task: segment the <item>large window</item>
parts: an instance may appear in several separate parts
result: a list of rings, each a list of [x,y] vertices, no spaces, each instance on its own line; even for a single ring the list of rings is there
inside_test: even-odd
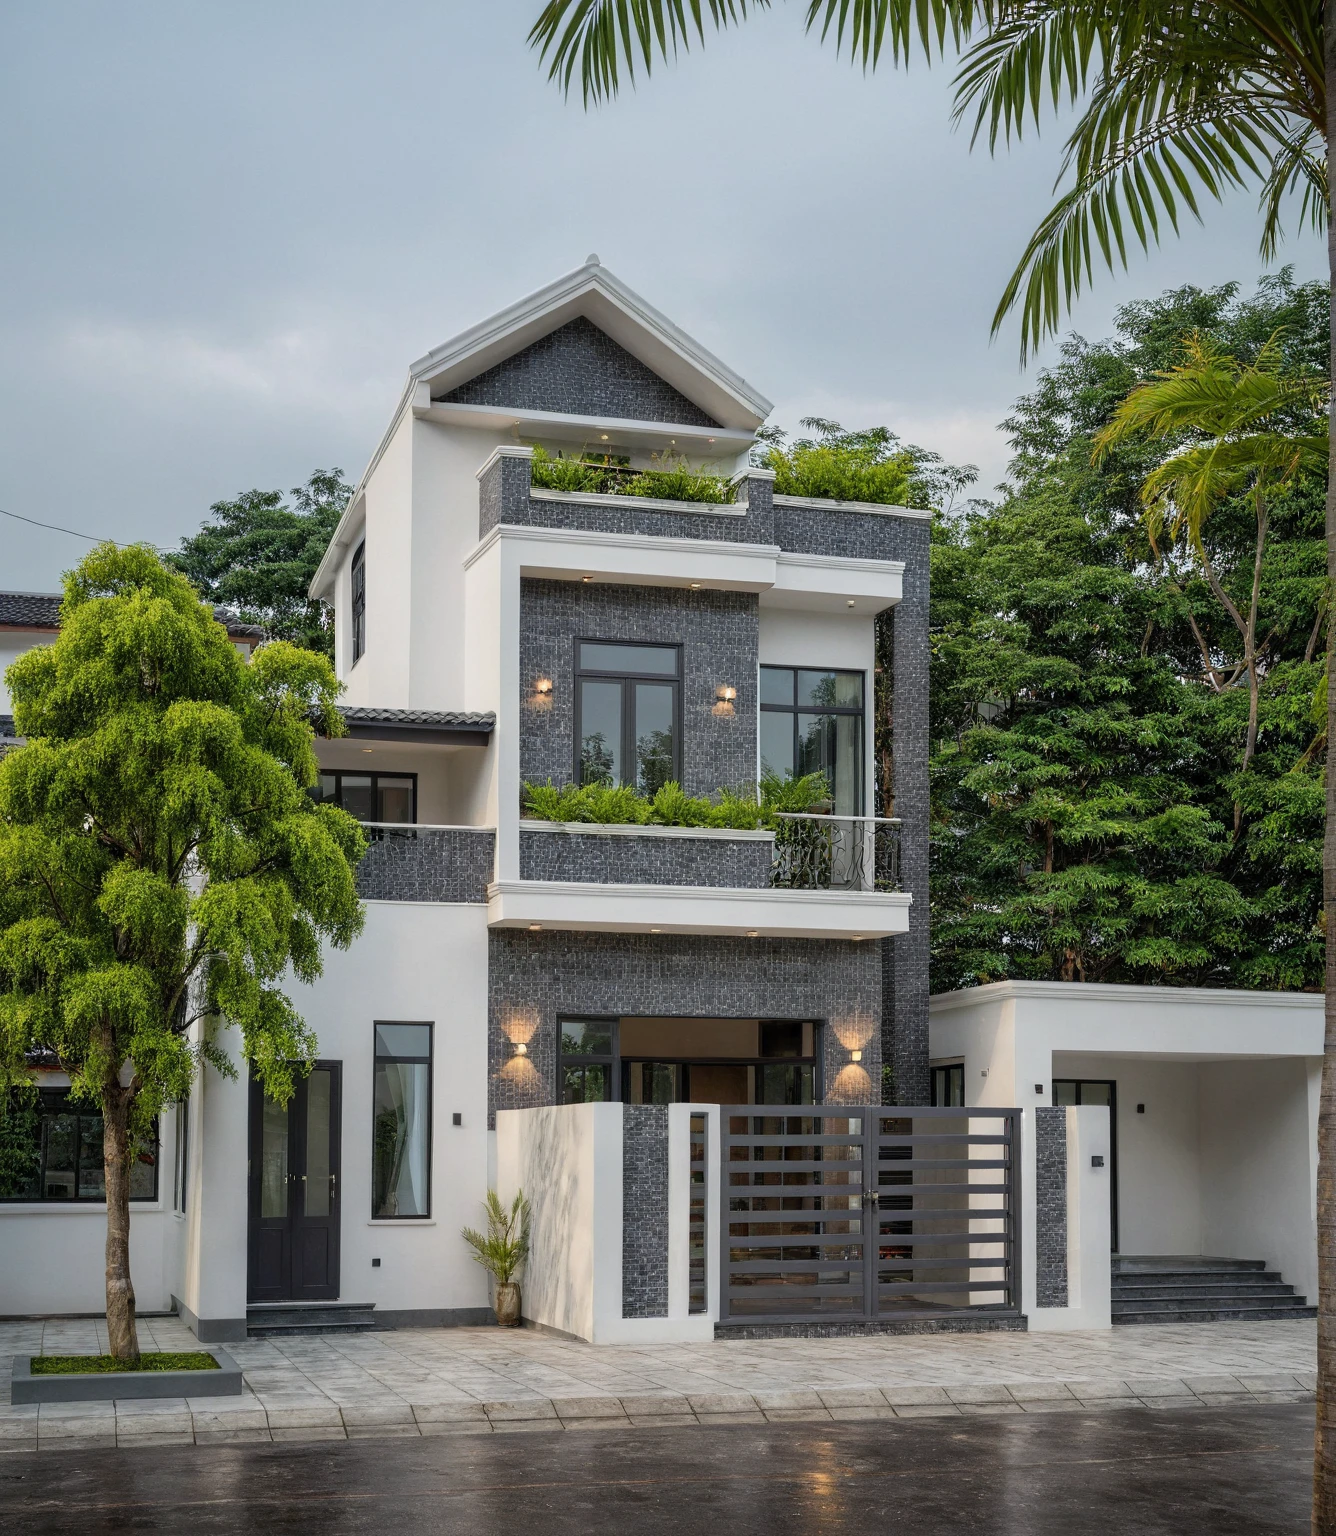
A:
[[[376,1023],[373,1118],[373,1219],[425,1218],[430,1215],[432,1027],[430,1023]]]
[[[183,1215],[186,1210],[188,1175],[189,1099],[177,1102],[176,1112],[173,1193],[173,1209]]]
[[[92,1104],[71,1102],[66,1089],[42,1090],[34,1099],[12,1099],[0,1124],[0,1201],[100,1202],[105,1200],[102,1116]],[[152,1201],[157,1199],[158,1138],[156,1120],[146,1143],[131,1148],[130,1200]]]
[[[561,1035],[560,1090],[562,1104],[609,1100],[614,1097],[614,1074],[616,1051],[616,1022],[611,1020],[563,1020],[560,1026]]]
[[[583,783],[604,781],[631,785],[651,796],[666,782],[681,778],[680,676],[681,654],[679,646],[582,641],[577,643],[576,781]]]
[[[835,815],[863,815],[864,674],[857,672],[761,666],[760,671],[760,757],[762,771],[785,777],[823,771],[833,791]]]
[[[416,774],[375,774],[336,772],[322,772],[314,798],[338,805],[360,821],[378,823],[413,824],[416,820]]]
[[[351,607],[352,661],[354,666],[365,652],[366,644],[365,541],[362,542],[353,556],[351,571]]]

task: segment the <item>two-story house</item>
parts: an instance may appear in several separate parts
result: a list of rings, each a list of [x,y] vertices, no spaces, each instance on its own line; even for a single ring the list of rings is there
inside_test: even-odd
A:
[[[496,1116],[507,1109],[567,1103],[812,1105],[881,1102],[885,1082],[904,1105],[929,1101],[927,877],[928,515],[915,509],[774,495],[773,474],[749,462],[769,401],[594,259],[417,360],[310,588],[332,605],[348,735],[320,743],[321,791],[367,822],[373,841],[359,873],[366,931],[297,1001],[320,1038],[320,1062],[286,1110],[206,1068],[189,1105],[163,1119],[158,1170],[143,1181],[134,1219],[134,1272],[142,1311],[178,1306],[208,1340],[291,1320],[290,1303],[374,1304],[381,1323],[479,1321],[488,1316],[485,1278],[458,1237],[497,1174]],[[789,776],[824,772],[831,799],[782,827],[562,823],[526,813],[525,785],[612,781],[648,795],[673,780],[689,795],[754,794],[762,774]],[[6,1312],[98,1310],[101,1230],[95,1177],[65,1186],[51,1167],[30,1200],[5,1205],[5,1234],[60,1248],[65,1264],[15,1277]],[[615,479],[682,461],[725,477],[723,502],[535,485],[535,450],[545,463],[597,455]],[[874,753],[875,704],[892,719],[890,786]],[[877,680],[877,626],[892,626],[890,675]]]

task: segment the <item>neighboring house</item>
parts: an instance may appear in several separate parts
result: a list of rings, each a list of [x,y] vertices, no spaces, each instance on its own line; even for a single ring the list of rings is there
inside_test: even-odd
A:
[[[486,1280],[458,1236],[498,1173],[496,1119],[513,1109],[571,1104],[640,1128],[623,1149],[628,1179],[642,1158],[645,1298],[625,1297],[626,1316],[666,1316],[669,1105],[880,1103],[885,1059],[904,1102],[927,1103],[927,513],[773,495],[773,474],[749,467],[749,452],[770,402],[595,261],[420,358],[310,589],[333,604],[348,736],[319,743],[323,793],[366,821],[374,839],[357,878],[368,908],[364,935],[296,1000],[319,1037],[321,1059],[286,1111],[206,1068],[188,1107],[164,1116],[158,1167],[142,1170],[132,1258],[141,1309],[178,1307],[206,1339],[233,1337],[287,1314],[254,1310],[300,1303],[373,1304],[381,1322],[473,1321],[488,1317]],[[5,1312],[98,1310],[102,1269],[98,1166],[54,1085],[45,1165],[33,1189],[0,1205],[5,1263]],[[672,778],[692,794],[754,790],[761,767],[827,770],[835,806],[776,852],[775,833],[674,827],[566,826],[523,817],[524,781],[565,783],[597,770],[647,789]],[[733,500],[717,504],[544,490],[530,485],[532,444],[553,455],[595,451],[634,471],[679,456],[732,477]],[[894,824],[875,815],[873,713],[877,622],[893,624]]]

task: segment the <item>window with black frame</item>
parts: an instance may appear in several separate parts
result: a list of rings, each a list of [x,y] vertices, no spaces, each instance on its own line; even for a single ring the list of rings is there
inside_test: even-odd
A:
[[[365,542],[359,545],[353,557],[351,569],[351,621],[352,661],[354,666],[365,652],[366,642]]]
[[[760,668],[759,752],[762,772],[784,778],[822,771],[832,789],[834,815],[863,816],[864,738],[864,674],[860,672],[764,666]]]
[[[559,1084],[562,1103],[601,1102],[615,1097],[614,1084],[616,1057],[616,1022],[611,1020],[567,1019],[560,1023],[560,1045]]]
[[[651,796],[668,781],[681,779],[681,648],[676,645],[655,645],[583,640],[577,642],[577,699],[575,776],[578,783],[608,782],[633,786]]]
[[[105,1201],[105,1188],[102,1116],[94,1104],[72,1101],[67,1089],[43,1089],[34,1097],[12,1097],[0,1121],[0,1200],[62,1203]],[[144,1142],[132,1146],[129,1198],[134,1201],[157,1200],[158,1130],[155,1119]]]
[[[432,1053],[433,1024],[388,1022],[374,1024],[375,1066],[373,1101],[373,1219],[414,1219],[430,1217]]]
[[[188,1174],[189,1099],[178,1101],[176,1111],[173,1189],[173,1209],[184,1215],[186,1209]]]
[[[317,800],[338,805],[361,822],[411,825],[416,822],[417,775],[412,774],[355,773],[323,770],[313,795]]]
[[[931,1105],[935,1107],[964,1107],[964,1067],[963,1063],[950,1063],[931,1067]]]

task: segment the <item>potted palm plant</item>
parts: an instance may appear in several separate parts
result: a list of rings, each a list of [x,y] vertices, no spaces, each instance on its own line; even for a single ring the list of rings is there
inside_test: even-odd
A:
[[[529,1254],[529,1205],[520,1190],[507,1210],[494,1189],[488,1189],[484,1205],[487,1221],[485,1234],[467,1227],[462,1230],[463,1239],[472,1247],[474,1260],[484,1267],[495,1281],[494,1309],[500,1326],[518,1326],[521,1315],[521,1290],[516,1278]]]

